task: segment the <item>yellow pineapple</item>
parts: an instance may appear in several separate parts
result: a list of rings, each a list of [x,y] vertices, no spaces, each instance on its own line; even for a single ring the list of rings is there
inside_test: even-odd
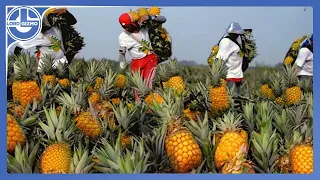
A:
[[[313,171],[313,149],[312,145],[306,144],[299,144],[301,145],[297,145],[292,148],[290,154],[290,160],[292,168],[292,172],[294,173],[305,174],[311,174]]]
[[[160,116],[163,121],[164,125],[168,125],[167,130],[165,137],[165,149],[166,153],[169,158],[169,161],[175,172],[180,173],[185,173],[189,172],[193,169],[197,168],[202,162],[202,152],[199,145],[194,136],[189,129],[183,126],[181,117],[183,113],[184,106],[182,100],[170,92],[165,95],[165,101],[160,107],[155,109],[156,113]]]
[[[95,60],[97,59],[93,59],[88,62],[88,65],[85,69],[85,73],[86,71],[84,78],[84,82],[88,84],[88,88],[87,92],[89,95],[93,93],[95,91],[99,89],[99,88],[98,84],[96,88],[95,89],[96,80],[99,76],[101,72],[101,68],[100,70],[102,64],[101,61]],[[99,83],[101,83],[100,81]]]
[[[160,15],[161,11],[159,7],[155,6],[151,6],[153,7],[149,8],[149,15]]]
[[[140,19],[142,16],[149,15],[149,13],[147,9],[145,8],[139,8],[137,11],[137,12],[139,16]]]
[[[220,59],[218,59],[210,68],[210,75],[209,80],[210,84],[209,89],[209,99],[211,103],[211,109],[213,113],[217,113],[222,112],[228,109],[230,105],[228,90],[226,85],[226,81],[220,79],[224,79],[226,74],[226,67],[224,62]]]
[[[12,115],[8,114],[7,115],[7,152],[11,153],[14,152],[15,149],[18,143],[19,144],[22,146],[26,143],[26,138],[25,134],[23,130],[17,121]]]
[[[63,88],[68,88],[70,86],[70,82],[68,75],[68,65],[67,63],[63,63],[59,62],[57,66],[57,76],[59,85]]]
[[[146,96],[145,101],[147,105],[152,106],[154,105],[153,101],[154,99],[156,103],[160,105],[161,104],[165,101],[164,100],[159,94],[154,92],[155,93],[152,93]]]
[[[121,146],[124,150],[128,145],[130,145],[132,138],[132,137],[128,135],[122,134],[121,137]]]
[[[99,90],[102,86],[104,82],[104,79],[101,77],[97,77],[95,80],[95,84],[93,90],[95,91]]]
[[[197,121],[199,116],[201,115],[200,111],[198,111],[191,108],[193,107],[189,107],[192,105],[188,105],[186,109],[184,110],[184,114],[187,118],[188,120],[192,120]]]
[[[45,55],[42,59],[41,69],[42,81],[42,85],[46,85],[48,84],[51,86],[49,87],[54,87],[56,84],[57,79],[56,76],[56,71],[54,67],[54,56],[50,55]]]
[[[287,56],[284,60],[284,65],[291,65],[294,60],[295,59],[291,56]]]
[[[74,117],[73,119],[75,123],[77,128],[86,136],[92,139],[94,139],[98,137],[102,134],[103,130],[102,128],[102,124],[98,118],[98,115],[93,106],[88,106],[87,102],[87,98],[86,87],[79,84],[78,87],[71,90],[71,95],[68,94],[64,92],[64,93],[57,98],[60,104],[64,104],[73,109],[73,113]]]
[[[57,116],[56,110],[54,106],[51,106],[50,109],[44,108],[45,115],[47,120],[43,122],[39,122],[40,126],[47,137],[47,146],[43,152],[40,159],[40,167],[41,173],[46,174],[51,174],[70,173],[70,166],[72,155],[72,151],[70,146],[71,140],[71,135],[75,129],[74,124],[70,123],[71,121],[71,117],[67,116],[66,107],[67,106],[63,106],[60,116]],[[63,136],[60,135],[63,134]]]
[[[133,21],[134,22],[138,21],[140,17],[139,16],[137,12],[135,11],[131,11],[131,9],[128,13],[131,17]]]
[[[123,74],[118,74],[115,81],[115,85],[117,88],[121,88],[121,89],[125,88],[127,80],[126,76]]]
[[[13,101],[18,103],[19,104],[24,108],[26,107],[28,103],[32,104],[35,100],[39,103],[41,99],[41,95],[39,86],[36,81],[37,77],[36,73],[37,71],[37,60],[29,54],[23,54],[23,52],[20,56],[16,57],[14,79],[14,81],[12,85],[12,89]]]
[[[269,72],[265,70],[262,75],[260,90],[260,92],[263,98],[269,99],[273,99],[274,97],[273,92],[270,86],[270,76],[269,78],[270,74],[268,73]]]
[[[93,92],[89,97],[88,101],[90,101],[88,102],[92,104],[91,105],[95,107],[99,102],[100,102],[101,98],[100,94],[96,92]]]
[[[228,114],[225,114],[223,118],[220,118],[218,122],[217,121],[217,126],[220,131],[221,137],[218,143],[214,156],[215,161],[217,169],[221,169],[224,165],[226,163],[234,158],[240,150],[243,145],[247,146],[246,147],[246,153],[248,150],[248,141],[246,137],[241,132],[242,129],[240,127],[242,121],[241,118],[243,118],[239,115],[236,116],[234,113],[228,112]]]
[[[298,85],[298,81],[297,72],[294,66],[293,67],[287,66],[285,68],[285,72],[283,80],[283,83],[286,89],[285,90],[285,103],[288,105],[292,105],[298,103],[302,100],[302,91],[300,87]]]
[[[8,103],[8,111],[16,118],[21,119],[24,114],[25,109],[20,105],[15,103]]]

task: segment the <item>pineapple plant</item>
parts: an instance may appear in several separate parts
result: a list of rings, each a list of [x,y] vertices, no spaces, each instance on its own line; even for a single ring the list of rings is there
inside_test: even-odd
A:
[[[165,138],[165,151],[168,157],[169,157],[169,161],[174,171],[178,173],[185,173],[189,172],[193,169],[198,167],[202,161],[202,152],[197,141],[191,131],[187,127],[183,126],[181,116],[183,112],[183,103],[181,99],[174,96],[172,92],[169,91],[165,96],[165,103],[154,109],[160,117],[163,122],[163,125],[167,125],[167,130]]]
[[[222,112],[226,110],[230,107],[230,102],[229,98],[228,89],[226,85],[225,85],[226,67],[225,62],[220,59],[217,59],[210,68],[209,83],[209,97],[211,104],[211,109],[213,113],[217,113]]]
[[[278,104],[279,105],[284,105],[285,101],[285,94],[284,87],[282,83],[282,77],[280,73],[281,72],[275,72],[272,76],[270,84],[271,92],[272,90],[274,99],[273,97],[274,102]]]
[[[57,98],[58,102],[62,105],[66,105],[70,108],[72,109],[73,119],[75,123],[77,128],[86,136],[92,139],[96,139],[97,138],[102,134],[103,130],[102,124],[98,117],[97,113],[96,112],[93,107],[89,104],[89,108],[88,105],[86,98],[87,100],[87,94],[86,87],[82,85],[78,85],[78,87],[76,88],[72,88],[71,91],[71,95],[68,94],[64,92]]]
[[[260,92],[262,96],[263,97],[267,99],[273,99],[273,92],[270,86],[270,83],[271,79],[270,79],[268,71],[265,70],[262,74],[261,84],[260,88]]]
[[[90,96],[95,90],[94,87],[95,86],[95,82],[99,74],[100,66],[101,65],[100,61],[93,59],[88,62],[88,66],[85,69],[84,83],[88,84],[88,91],[87,91]],[[102,81],[103,83],[103,80]]]
[[[7,156],[7,170],[9,173],[16,174],[23,174],[38,173],[39,171],[39,165],[37,161],[37,154],[39,151],[40,143],[33,140],[30,141],[32,142],[27,142],[25,146],[23,148],[19,143],[17,146],[15,151],[13,155],[12,155],[8,153]]]
[[[48,83],[50,87],[54,87],[56,84],[57,79],[56,76],[56,70],[54,66],[55,64],[54,56],[50,55],[45,55],[42,59],[41,70],[42,80],[41,85],[46,86]]]
[[[298,85],[298,81],[297,72],[294,66],[293,67],[287,66],[286,66],[284,70],[285,70],[284,78],[283,79],[283,83],[286,88],[285,91],[285,101],[286,105],[292,105],[298,103],[302,100],[302,91],[300,87]]]
[[[84,143],[80,140],[77,145],[78,146],[74,146],[73,154],[70,167],[70,173],[77,174],[85,174],[90,173],[95,163],[93,161],[92,163],[93,155],[89,153],[89,149],[88,146],[89,142],[86,138],[85,146],[83,145]]]
[[[70,81],[76,86],[83,78],[85,74],[86,64],[86,62],[82,59],[78,60],[73,60],[69,66],[69,81]]]
[[[75,130],[74,125],[71,120],[71,111],[67,111],[65,104],[58,118],[54,105],[49,108],[51,109],[44,108],[44,111],[46,119],[45,121],[40,121],[39,125],[47,137],[47,140],[45,149],[41,155],[40,162],[40,167],[41,173],[46,174],[51,174],[70,173],[70,167],[72,156],[72,151],[70,146],[73,142],[72,141],[72,136]]]
[[[242,117],[243,116],[239,114],[237,115],[233,112],[229,112],[222,117],[224,118],[219,118],[216,124],[218,130],[215,133],[221,134],[221,137],[218,142],[214,156],[215,164],[216,162],[216,167],[220,170],[222,169],[225,164],[226,163],[234,158],[244,144],[246,147],[246,152],[248,152],[248,142],[247,135],[243,130],[241,127]]]
[[[119,73],[116,78],[115,83],[115,87],[122,89],[124,89],[126,87],[127,79],[126,75],[123,73]]]
[[[149,15],[160,15],[161,11],[159,7],[155,6],[153,6],[149,8]]]
[[[23,52],[22,54],[16,57],[15,67],[14,81],[12,85],[12,89],[13,101],[18,103],[19,104],[24,108],[29,104],[31,104],[35,101],[39,103],[41,99],[41,95],[39,86],[37,82],[37,73],[36,75],[38,63],[37,65],[37,60],[29,54],[24,54]]]
[[[64,89],[69,87],[70,86],[70,82],[68,75],[69,74],[68,71],[68,65],[67,63],[63,63],[59,62],[57,66],[57,76],[59,85],[63,88],[64,88]]]

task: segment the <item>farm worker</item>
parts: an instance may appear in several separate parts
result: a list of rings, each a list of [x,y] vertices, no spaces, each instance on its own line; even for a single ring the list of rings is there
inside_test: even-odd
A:
[[[235,86],[235,97],[238,97],[240,92],[240,88],[243,78],[242,64],[243,62],[243,54],[242,52],[244,48],[243,45],[244,45],[241,39],[241,34],[242,36],[245,32],[237,22],[232,22],[229,26],[226,31],[226,33],[219,43],[219,50],[216,56],[216,57],[226,61],[227,71],[226,79],[228,88],[231,88]]]
[[[302,43],[300,48],[298,54],[297,58],[295,62],[297,68],[298,74],[299,79],[304,79],[311,78],[312,80],[313,74],[313,34],[311,37],[307,39]]]
[[[119,36],[119,54],[120,68],[125,69],[127,65],[125,55],[127,50],[132,58],[131,64],[131,68],[132,72],[136,72],[140,70],[140,73],[143,79],[145,79],[148,87],[152,88],[152,85],[155,74],[157,63],[158,65],[158,58],[156,54],[151,51],[151,43],[149,38],[148,29],[144,28],[141,28],[141,26],[145,21],[150,20],[157,21],[161,23],[165,23],[167,19],[163,16],[157,15],[149,15],[143,16],[136,22],[133,21],[133,17],[127,13],[122,13],[119,18],[119,22],[124,30]],[[147,51],[143,51],[140,49],[144,47],[150,49]],[[139,98],[135,90],[135,97],[137,101]]]
[[[72,25],[76,23],[77,22],[75,18],[64,8],[59,9],[49,8],[51,9],[47,10],[46,14],[43,18],[43,23],[41,31],[37,36],[37,37],[29,41],[24,41],[19,43],[15,50],[15,54],[18,55],[22,49],[23,49],[27,50],[32,48],[36,48],[36,57],[38,61],[38,72],[40,72],[42,64],[42,60],[41,58],[49,54],[53,56],[55,58],[53,67],[57,66],[59,62],[66,63],[68,63],[68,60],[66,56],[65,57],[65,52],[63,43],[62,30],[57,27],[51,27],[51,26],[48,21],[47,16],[47,15],[51,13],[56,14],[67,14],[69,21]]]

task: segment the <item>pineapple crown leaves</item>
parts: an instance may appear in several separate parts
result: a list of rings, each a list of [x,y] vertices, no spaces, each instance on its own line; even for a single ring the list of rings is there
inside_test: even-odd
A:
[[[270,84],[270,75],[268,71],[266,70],[265,69],[262,73],[262,77],[260,81],[261,81],[261,85],[268,84]]]
[[[45,54],[44,57],[40,58],[42,59],[41,68],[41,74],[44,75],[55,75],[55,70],[54,66],[55,62],[55,56],[50,54]]]
[[[88,64],[87,68],[85,68],[86,74],[85,72],[84,81],[88,83],[93,83],[97,77],[98,77],[101,66],[100,67],[101,63],[101,62],[97,60],[93,59],[89,61]]]
[[[57,76],[59,79],[68,78],[67,75],[68,67],[68,63],[66,63],[58,62],[58,64],[56,68],[57,72]]]
[[[124,129],[127,129],[134,125],[133,124],[132,121],[133,121],[133,117],[135,114],[137,110],[137,106],[135,105],[133,105],[133,107],[129,109],[122,101],[120,101],[119,106],[112,105],[113,111],[118,122]]]
[[[224,114],[223,118],[219,118],[217,122],[216,123],[217,128],[221,131],[223,132],[230,131],[236,131],[240,129],[242,121],[242,115],[240,114],[236,114],[230,111],[229,110],[227,114]]]
[[[29,53],[22,53],[18,56],[14,56],[15,61],[13,67],[14,65],[14,79],[17,80],[21,80],[25,81],[30,80],[36,80],[37,76],[38,60],[37,62],[36,58]]]
[[[274,119],[274,115],[275,111],[271,105],[271,103],[269,102],[261,102],[256,105],[256,112],[257,112],[255,120],[256,120],[257,126],[258,128],[259,126],[262,130],[262,127],[266,127],[269,130],[273,129],[272,128],[272,120]]]
[[[276,98],[281,96],[282,95],[283,95],[285,88],[285,86],[283,84],[283,78],[280,72],[276,72],[272,74],[270,80],[270,87],[272,90]]]
[[[252,144],[251,149],[252,147],[252,155],[254,158],[256,162],[256,168],[259,172],[264,173],[269,173],[273,172],[275,168],[276,168],[279,149],[279,136],[276,132],[276,130],[270,133],[265,133],[263,129],[261,133],[262,134],[255,133],[257,132],[252,132],[252,141],[251,139]]]
[[[274,117],[274,122],[273,124],[281,135],[284,136],[289,133],[292,129],[293,125],[293,114],[292,112],[291,114],[289,109],[282,109],[282,111],[280,112],[275,112]]]
[[[30,143],[27,142],[25,146],[22,148],[23,147],[19,144],[16,146],[15,151],[13,156],[8,153],[7,154],[7,162],[8,172],[13,173],[33,173],[36,171],[32,169],[35,162],[36,158],[39,148],[40,144],[39,142],[35,143],[34,141],[30,141],[32,142]]]
[[[78,87],[71,87],[71,94],[69,95],[68,93],[64,92],[60,94],[57,98],[57,101],[62,105],[66,105],[74,111],[72,112],[78,112],[83,109],[84,109],[88,106],[87,99],[87,89],[85,85],[79,84],[78,83]]]
[[[290,66],[286,65],[284,67],[284,75],[283,82],[285,87],[289,88],[295,86],[299,85],[298,84],[298,79],[297,74],[298,76],[298,71],[295,69],[298,67],[294,66]]]
[[[209,95],[209,91],[205,85],[201,82],[197,82],[197,84],[196,85],[191,87],[190,90],[190,101],[194,103],[196,107],[194,107],[202,112],[203,112],[207,109],[210,109],[211,104],[210,103]]]
[[[161,126],[159,127],[154,129],[150,132],[147,133],[149,134],[142,134],[142,139],[146,140],[145,141],[145,148],[147,152],[150,152],[150,155],[151,159],[154,159],[155,163],[160,162],[162,162],[163,158],[165,158],[164,154],[165,144],[165,136],[167,131],[167,127],[165,126]]]
[[[256,126],[255,116],[254,111],[254,103],[247,103],[243,105],[243,117],[247,127],[249,131],[250,132],[254,131]]]
[[[76,82],[82,78],[84,77],[84,72],[85,74],[84,68],[85,70],[87,66],[85,60],[83,59],[78,59],[80,60],[76,59],[78,60],[73,60],[69,66],[69,79]]]
[[[102,86],[99,91],[103,98],[109,99],[117,93],[117,91],[114,84],[116,77],[117,74],[113,72],[111,68],[110,68],[106,70],[105,69],[104,82]]]
[[[71,118],[71,111],[68,111],[68,115],[66,105],[64,105],[58,118],[57,113],[54,105],[52,106],[51,106],[49,110],[46,108],[44,108],[44,112],[46,117],[46,121],[45,123],[41,121],[40,120],[39,125],[46,134],[48,137],[49,144],[51,142],[68,142],[71,140],[73,133],[76,129],[74,124],[72,123]]]
[[[197,122],[196,122],[193,120],[185,122],[185,124],[192,133],[195,134],[195,135],[199,142],[205,142],[209,140],[210,142],[211,131],[210,133],[209,122],[208,113],[206,110],[204,117],[204,119]]]
[[[74,153],[70,167],[70,171],[76,174],[85,173],[89,173],[89,172],[92,168],[94,165],[94,163],[90,163],[92,159],[93,155],[89,155],[88,143],[89,143],[87,138],[86,141],[86,147],[84,147],[82,142],[80,141],[78,142],[78,146],[75,146],[74,149]]]
[[[146,153],[145,149],[144,148],[144,141],[142,140],[139,142],[134,142],[134,146],[132,151],[127,150],[123,153],[122,154],[120,139],[120,135],[114,147],[112,147],[110,143],[104,139],[103,140],[103,147],[99,148],[95,154],[95,155],[100,161],[99,165],[103,167],[107,167],[108,169],[103,168],[99,168],[99,169],[109,171],[109,173],[142,173],[146,172],[149,165],[147,162],[149,157],[149,153]]]
[[[223,60],[219,58],[217,58],[213,64],[211,65],[213,66],[209,66],[210,70],[210,72],[208,76],[210,80],[209,82],[213,87],[220,86],[221,82],[220,79],[224,79],[226,77],[227,71],[226,61]]]
[[[146,80],[143,79],[141,73],[140,75],[140,71],[135,71],[137,72],[133,72],[132,75],[129,73],[127,73],[128,78],[132,88],[140,93],[140,96],[145,97],[148,93],[152,91],[152,89],[151,88],[147,86]]]

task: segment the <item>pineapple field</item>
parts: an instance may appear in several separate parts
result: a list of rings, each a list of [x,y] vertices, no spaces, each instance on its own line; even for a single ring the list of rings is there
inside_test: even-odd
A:
[[[245,74],[245,81],[241,88],[242,93],[239,99],[232,98],[233,88],[228,88],[225,81],[226,67],[224,61],[218,60],[210,66],[190,66],[180,65],[178,59],[170,59],[158,65],[153,89],[148,88],[139,73],[131,73],[129,69],[121,71],[117,62],[106,59],[74,59],[70,65],[59,64],[56,69],[52,68],[53,58],[49,56],[45,57],[41,72],[37,74],[37,65],[35,57],[25,52],[18,56],[9,55],[8,84],[12,85],[12,99],[8,100],[7,113],[7,172],[13,173],[180,173],[313,173],[313,149],[312,140],[313,118],[313,97],[311,80],[299,81],[293,67],[287,66],[280,68],[251,68]],[[138,102],[134,100],[133,91],[138,91],[141,98]]]
[[[118,62],[107,59],[73,59],[70,65],[61,63],[54,67],[54,57],[49,55],[42,58],[43,62],[39,73],[37,59],[31,54],[23,52],[19,55],[8,55],[7,87],[12,96],[7,101],[7,173],[73,174],[114,173],[128,174],[139,173],[214,173],[231,174],[282,173],[309,174],[313,172],[313,91],[312,79],[299,80],[295,67],[290,65],[296,55],[292,51],[288,52],[284,65],[280,67],[262,67],[248,68],[245,72],[240,97],[234,97],[234,88],[228,86],[226,79],[227,68],[224,60],[214,58],[218,50],[218,46],[214,46],[207,65],[199,65],[193,66],[181,64],[176,58],[172,58],[170,35],[161,24],[145,24],[153,29],[149,31],[152,49],[160,58],[152,88],[148,86],[139,72],[131,72],[130,67],[121,71]],[[135,20],[146,14],[159,15],[161,10],[155,6],[149,9],[143,8],[129,12]],[[250,61],[257,56],[254,41],[250,42],[251,51],[243,54]],[[75,35],[71,39],[83,46],[83,39]],[[82,48],[72,49],[70,44],[70,51],[73,56]],[[139,94],[140,100],[134,98],[135,93]],[[251,38],[251,31],[247,31],[247,36]]]

